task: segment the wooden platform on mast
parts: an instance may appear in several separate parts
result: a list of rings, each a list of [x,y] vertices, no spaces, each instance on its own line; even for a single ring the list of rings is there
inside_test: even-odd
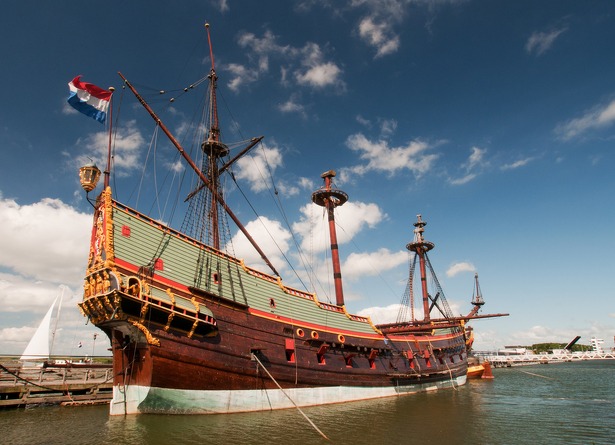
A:
[[[62,405],[66,406],[108,404],[112,398],[113,380],[112,369],[110,365],[91,364],[63,364],[59,366],[23,366],[17,361],[0,363],[0,409],[24,407],[38,405]]]

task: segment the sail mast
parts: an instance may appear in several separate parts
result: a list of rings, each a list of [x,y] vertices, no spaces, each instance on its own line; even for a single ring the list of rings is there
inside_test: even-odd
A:
[[[105,189],[109,186],[110,180],[111,161],[112,143],[113,114],[113,95],[115,88],[110,86],[108,90],[111,92],[110,100],[109,115],[108,147],[107,150],[107,160],[106,167],[104,173],[104,185]]]
[[[324,180],[324,187],[312,194],[312,201],[319,206],[326,208],[328,216],[331,250],[334,275],[334,280],[336,296],[336,303],[339,307],[344,305],[344,301],[342,281],[338,244],[337,240],[334,213],[334,208],[343,205],[348,199],[348,195],[344,192],[340,190],[332,189],[331,184],[332,178],[336,176],[335,171],[331,170],[320,175]]]
[[[414,234],[415,234],[413,242],[409,243],[406,247],[408,250],[413,251],[419,256],[419,263],[421,280],[422,298],[424,314],[424,321],[429,321],[430,319],[429,295],[427,285],[426,263],[426,259],[425,257],[426,253],[435,247],[434,243],[424,240],[423,236],[424,228],[426,222],[422,221],[421,215],[417,215],[417,222],[413,224],[415,225]]]
[[[482,306],[484,305],[484,300],[480,288],[478,278],[478,273],[475,273],[475,281],[473,297],[472,296],[471,304],[474,306],[472,310],[468,315],[469,318],[477,314]]]
[[[228,147],[220,142],[220,130],[219,126],[216,96],[217,79],[212,44],[208,22],[205,26],[207,33],[211,63],[211,69],[208,77],[210,82],[209,93],[210,96],[209,101],[210,106],[209,115],[209,119],[210,123],[206,140],[202,144],[202,148],[208,159],[208,173],[212,188],[219,192],[211,194],[211,207],[210,212],[212,236],[213,247],[220,251],[219,219],[217,195],[220,194],[218,160],[229,153]]]
[[[206,176],[196,164],[173,135],[170,131],[145,100],[122,74],[118,72],[123,81],[150,115],[180,153],[185,160],[215,197],[220,205],[226,212],[256,250],[275,275],[279,276],[279,274],[262,250],[243,225],[225,202],[223,198],[215,188]]]

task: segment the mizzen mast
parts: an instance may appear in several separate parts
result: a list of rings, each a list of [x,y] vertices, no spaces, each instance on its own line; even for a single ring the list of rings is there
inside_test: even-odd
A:
[[[480,289],[478,278],[478,273],[475,273],[475,280],[473,296],[471,302],[472,305],[474,306],[472,310],[468,315],[470,317],[476,315],[484,304],[485,303]]]
[[[414,223],[414,240],[406,246],[407,249],[416,253],[419,259],[420,274],[421,280],[422,298],[424,313],[424,321],[430,321],[430,308],[429,301],[430,299],[427,286],[426,259],[426,253],[435,247],[434,243],[427,241],[423,238],[424,226],[427,224],[422,219],[421,215],[417,215],[417,222]]]

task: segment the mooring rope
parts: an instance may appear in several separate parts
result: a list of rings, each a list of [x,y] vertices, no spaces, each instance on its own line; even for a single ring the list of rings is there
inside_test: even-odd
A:
[[[53,388],[46,386],[38,384],[31,380],[29,380],[20,376],[16,373],[5,367],[4,365],[0,364],[0,369],[15,377],[17,379],[23,381],[26,385],[30,385],[38,387],[47,390],[53,391],[57,391],[57,388]],[[102,382],[94,385],[88,388],[85,388],[85,390],[92,390],[109,381],[113,376],[113,372],[112,374]]]
[[[520,370],[517,371],[523,373],[530,375],[543,378],[545,379],[554,380],[553,378],[545,376],[542,375],[529,372]]]
[[[252,356],[263,369],[266,373],[282,392],[291,402],[295,407],[310,424],[321,436],[327,440],[329,439],[309,418],[300,408],[283,388],[279,384],[275,379],[270,373],[260,360],[253,352]]]

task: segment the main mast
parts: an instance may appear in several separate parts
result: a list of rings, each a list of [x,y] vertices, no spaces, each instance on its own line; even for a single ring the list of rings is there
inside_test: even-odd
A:
[[[219,206],[223,209],[249,241],[274,274],[279,276],[278,272],[257,243],[225,202],[220,187],[220,174],[225,171],[235,162],[261,141],[264,137],[252,138],[250,142],[240,153],[219,168],[218,163],[221,159],[229,154],[229,148],[220,141],[220,132],[216,100],[216,91],[217,79],[209,30],[209,24],[205,24],[207,31],[212,66],[208,77],[210,81],[209,93],[210,105],[208,111],[208,129],[204,140],[201,145],[205,158],[200,169],[154,111],[128,80],[119,72],[120,77],[176,148],[200,179],[201,183],[189,196],[189,199],[204,189],[209,191],[210,204],[206,215],[201,215],[210,220],[210,241],[213,247],[220,250],[221,245],[220,241]]]
[[[211,198],[210,215],[213,247],[220,251],[220,239],[219,226],[218,203],[217,196],[220,192],[220,183],[219,181],[220,173],[218,165],[218,161],[229,154],[229,150],[227,146],[220,141],[220,131],[218,117],[216,94],[217,82],[218,77],[216,75],[212,44],[208,23],[204,24],[207,32],[211,63],[211,68],[208,77],[210,82],[209,91],[209,101],[210,107],[208,111],[209,117],[209,127],[204,142],[200,145],[208,161],[207,172],[213,189],[219,193],[212,193]]]
[[[348,200],[348,196],[345,192],[332,188],[332,178],[336,176],[335,171],[331,170],[320,175],[324,180],[324,187],[316,191],[312,195],[312,201],[319,206],[326,208],[328,215],[331,248],[334,276],[334,280],[336,296],[336,304],[340,306],[344,306],[344,301],[342,281],[341,270],[336,232],[334,212],[335,208],[342,205]]]

